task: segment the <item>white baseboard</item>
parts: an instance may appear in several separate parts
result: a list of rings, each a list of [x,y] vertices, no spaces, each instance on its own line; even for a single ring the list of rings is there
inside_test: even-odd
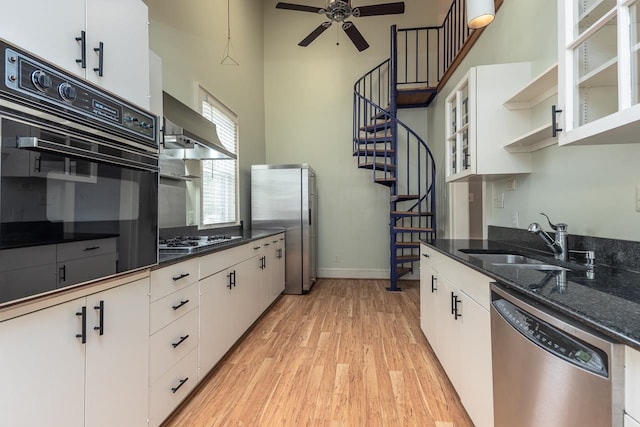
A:
[[[325,268],[323,269],[318,269],[317,274],[318,278],[338,278],[361,279],[389,279],[389,270],[385,269],[359,269],[337,268]],[[419,280],[420,277],[419,270],[412,271],[412,273],[402,276],[401,280]]]

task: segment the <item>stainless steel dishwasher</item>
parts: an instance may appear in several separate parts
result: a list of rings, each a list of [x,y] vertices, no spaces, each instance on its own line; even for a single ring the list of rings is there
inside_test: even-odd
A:
[[[623,346],[615,343],[594,331],[590,331],[522,296],[516,296],[500,285],[492,284],[491,323],[495,427],[589,427],[622,426],[623,404]]]

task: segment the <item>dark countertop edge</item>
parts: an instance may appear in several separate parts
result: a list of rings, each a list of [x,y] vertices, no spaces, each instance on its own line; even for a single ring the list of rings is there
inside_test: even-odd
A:
[[[184,254],[165,254],[159,253],[157,265],[151,267],[152,270],[156,270],[164,267],[190,259],[199,257],[239,246],[261,239],[275,235],[285,233],[285,229],[272,229],[267,230],[259,229],[255,229],[251,230],[245,230],[241,239],[236,239],[227,243],[223,243],[195,252]]]
[[[581,323],[592,329],[600,332],[621,343],[640,351],[640,342],[620,332],[603,325],[596,320],[584,316],[564,306],[557,304],[541,295],[533,292],[529,292],[516,283],[509,279],[496,274],[477,265],[471,263],[465,258],[460,256],[457,249],[453,252],[441,247],[437,246],[438,242],[451,242],[454,240],[447,239],[434,242],[423,241],[421,242],[440,253],[495,280],[506,287],[515,292],[536,301],[547,307]],[[487,240],[475,239],[464,240],[470,243],[468,247],[472,249],[487,249],[488,245]],[[503,242],[492,242],[491,243],[494,248],[498,247],[502,247],[525,254],[528,252],[521,247],[507,244]],[[530,253],[539,257],[540,253],[532,252]]]

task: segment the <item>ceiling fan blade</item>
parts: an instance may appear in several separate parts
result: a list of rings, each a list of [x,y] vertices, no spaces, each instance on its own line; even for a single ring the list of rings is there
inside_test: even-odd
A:
[[[277,3],[276,8],[300,11],[316,13],[320,13],[319,12],[324,9],[321,8],[303,5],[294,4],[288,3],[281,2]]]
[[[405,9],[404,2],[394,2],[396,3],[375,4],[377,5],[362,6],[355,8],[353,15],[359,17],[382,15],[397,14],[403,14]]]
[[[327,21],[325,22],[324,22],[315,29],[304,39],[297,45],[305,47],[307,46],[312,42],[321,34],[332,25],[332,21]]]
[[[353,43],[360,52],[368,48],[369,45],[362,35],[351,21],[345,21],[342,26],[342,28]]]

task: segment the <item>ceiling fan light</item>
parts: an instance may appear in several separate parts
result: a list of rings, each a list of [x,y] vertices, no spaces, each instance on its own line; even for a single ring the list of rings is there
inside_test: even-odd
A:
[[[467,16],[467,24],[469,28],[474,29],[482,28],[490,24],[494,20],[495,16],[494,0],[467,0],[466,8]]]

